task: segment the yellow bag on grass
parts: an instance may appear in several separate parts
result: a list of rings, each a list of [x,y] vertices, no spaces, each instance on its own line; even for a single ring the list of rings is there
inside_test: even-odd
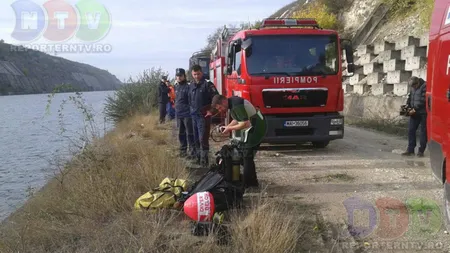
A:
[[[135,203],[135,209],[139,210],[146,209],[171,208],[177,208],[174,206],[177,202],[177,199],[183,194],[181,193],[188,190],[187,181],[183,179],[179,179],[165,178],[159,185],[158,187],[146,193],[137,199]]]

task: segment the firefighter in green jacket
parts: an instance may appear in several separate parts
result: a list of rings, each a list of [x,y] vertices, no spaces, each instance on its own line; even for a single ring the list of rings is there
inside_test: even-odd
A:
[[[265,119],[261,112],[252,105],[248,100],[235,96],[228,98],[222,95],[217,95],[213,97],[211,109],[212,107],[212,112],[207,113],[210,115],[217,112],[226,112],[228,109],[233,120],[232,120],[229,125],[223,127],[222,133],[228,133],[232,131],[240,131],[241,141],[243,142],[244,184],[246,188],[253,187],[259,187],[254,160],[254,158],[262,140],[266,134],[267,126]]]

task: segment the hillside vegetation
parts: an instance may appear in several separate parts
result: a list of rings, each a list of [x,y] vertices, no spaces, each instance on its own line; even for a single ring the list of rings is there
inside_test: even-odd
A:
[[[292,14],[292,18],[310,18],[314,17],[322,28],[339,30],[340,26],[335,9],[336,7],[329,5],[329,0],[327,1],[316,1],[309,4],[297,11]]]
[[[412,14],[417,13],[419,14],[419,23],[423,29],[429,29],[431,19],[431,15],[433,10],[434,4],[434,0],[382,0],[382,2],[387,4],[391,6],[392,17],[397,21],[400,19]]]
[[[77,91],[87,91],[114,90],[118,88],[122,85],[121,81],[107,71],[88,65],[53,56],[39,51],[22,48],[20,50],[15,46],[0,41],[0,95],[21,94],[48,93],[52,92],[57,86],[63,85]]]
[[[394,40],[399,37],[407,35],[415,36],[419,36],[428,31],[431,19],[431,15],[434,5],[434,0],[297,0],[279,9],[272,14],[269,18],[315,18],[322,28],[338,30],[342,37],[351,39],[360,27],[370,16],[372,12],[379,4],[385,4],[389,6],[389,10],[388,15],[380,21],[380,24],[374,29],[369,37],[370,42],[377,40]],[[212,50],[223,27],[221,26],[207,38],[206,44],[202,49],[208,51]],[[240,24],[240,28],[258,28],[262,20],[256,20],[253,22]],[[237,27],[232,25],[226,25],[229,27]]]
[[[388,6],[389,10],[386,16],[382,19],[377,27],[370,34],[368,43],[378,40],[394,40],[399,37],[409,35],[418,37],[429,30],[431,15],[434,5],[434,0],[311,0],[307,1],[295,1],[277,11],[272,17],[293,18],[315,18],[322,27],[338,30],[342,36],[351,39],[361,27],[367,19],[371,17],[372,13],[380,4],[384,4]]]

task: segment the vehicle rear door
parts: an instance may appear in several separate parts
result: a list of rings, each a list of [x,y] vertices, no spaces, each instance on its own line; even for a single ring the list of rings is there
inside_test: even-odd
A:
[[[441,144],[442,152],[443,157],[440,159],[435,159],[440,162],[439,166],[442,171],[442,158],[447,157],[450,155],[449,149],[450,129],[450,121],[449,117],[450,103],[449,95],[450,83],[450,5],[450,1],[446,0],[447,3],[445,7],[445,16],[442,21],[441,31],[439,36],[438,49],[434,56],[439,58],[433,68],[438,71],[434,73],[432,91],[431,113],[432,127],[431,132],[433,140]]]

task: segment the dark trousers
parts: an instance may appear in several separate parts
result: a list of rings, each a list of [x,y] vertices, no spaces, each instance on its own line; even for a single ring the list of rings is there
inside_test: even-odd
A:
[[[164,123],[165,121],[166,116],[167,112],[166,109],[166,104],[162,103],[159,103],[159,121],[160,123]]]
[[[261,144],[261,142],[266,133],[267,125],[264,117],[259,111],[258,114],[250,119],[251,123],[254,127],[249,131],[247,141],[244,146],[243,152],[244,182],[244,187],[258,186],[258,182],[254,158]]]
[[[175,109],[173,107],[171,102],[168,102],[166,108],[166,110],[169,120],[171,120],[175,119]]]
[[[180,151],[181,155],[188,155],[187,150],[189,144],[189,153],[190,157],[195,155],[194,150],[195,152],[194,143],[194,136],[192,118],[190,117],[182,117],[184,118],[179,118],[177,119],[178,129],[179,130],[178,134],[180,145]]]
[[[247,147],[246,146],[243,150],[243,162],[244,172],[243,170],[244,186],[246,187],[253,186],[257,186],[258,184],[256,169],[254,158],[259,148],[260,144],[256,144],[258,145],[254,145]]]
[[[208,160],[209,150],[209,139],[211,124],[211,117],[205,118],[202,114],[192,115],[193,128],[194,134],[195,152],[198,160],[203,166],[208,166],[209,162]]]
[[[427,131],[426,122],[427,116],[425,115],[416,115],[414,116],[410,116],[408,130],[408,147],[407,151],[411,153],[414,153],[416,145],[417,145],[416,140],[416,133],[419,128],[420,130],[420,145],[418,151],[418,152],[422,153],[425,151],[427,143]]]

